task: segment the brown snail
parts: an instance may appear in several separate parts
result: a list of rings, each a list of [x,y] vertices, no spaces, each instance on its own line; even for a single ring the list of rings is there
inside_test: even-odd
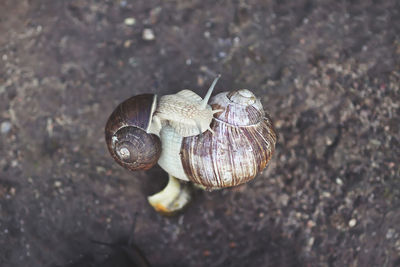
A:
[[[140,95],[129,99],[120,104],[112,114],[109,119],[106,126],[106,141],[111,154],[118,163],[131,170],[148,169],[157,162],[170,176],[170,181],[163,191],[148,198],[150,202],[157,210],[167,212],[178,208],[189,200],[191,195],[182,192],[183,188],[175,179],[190,181],[206,189],[217,189],[239,185],[253,179],[259,172],[263,170],[274,152],[276,140],[276,133],[270,118],[264,111],[261,103],[251,91],[244,89],[220,93],[210,99],[212,92],[219,77],[217,77],[203,99],[192,91],[184,90],[172,95],[162,96],[157,104],[157,97],[153,95]],[[176,201],[178,194],[182,201]]]

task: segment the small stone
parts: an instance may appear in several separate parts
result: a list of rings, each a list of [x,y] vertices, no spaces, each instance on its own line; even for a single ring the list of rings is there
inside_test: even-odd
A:
[[[282,205],[283,206],[287,206],[289,199],[290,199],[288,195],[287,194],[283,194],[279,196],[279,200],[278,200]]]
[[[314,227],[316,224],[314,221],[310,220],[308,220],[307,223],[307,227],[310,228]]]
[[[284,126],[284,121],[282,120],[276,120],[275,123],[275,127],[278,129],[282,128],[283,124]]]
[[[17,190],[13,187],[10,188],[10,193],[11,195],[15,195],[16,191]]]
[[[152,29],[147,28],[145,29],[144,29],[142,34],[142,38],[147,41],[151,41],[155,39],[155,35]]]
[[[136,58],[132,57],[128,59],[128,61],[129,65],[133,67],[137,67],[139,64],[139,62]]]
[[[104,167],[100,166],[96,166],[96,172],[99,173],[104,173],[106,170]]]
[[[325,142],[327,146],[329,146],[333,144],[333,139],[332,139],[328,136],[326,136],[326,138]]]
[[[396,250],[399,251],[400,251],[400,240],[397,240],[395,244]]]
[[[202,76],[198,76],[197,79],[197,84],[200,88],[201,87],[203,86],[205,82],[203,77]]]
[[[205,31],[204,34],[205,39],[206,38],[210,38],[211,35],[209,31]]]
[[[323,193],[322,191],[322,196],[328,198],[332,197],[331,196],[330,192],[324,191]]]
[[[218,54],[219,57],[221,58],[225,58],[227,56],[226,52],[220,51]]]
[[[125,48],[129,48],[131,45],[132,41],[130,40],[126,40],[123,45]]]
[[[314,243],[315,240],[314,237],[313,237],[309,238],[309,239],[307,243],[308,247],[312,247]]]
[[[350,220],[348,224],[350,228],[351,226],[351,228],[354,227],[357,223],[356,218],[355,220],[354,218]]]
[[[0,129],[1,133],[6,134],[11,130],[11,126],[12,126],[10,122],[9,121],[5,121],[1,123]]]
[[[54,184],[54,186],[58,188],[62,186],[62,183],[59,181],[55,181]]]
[[[391,239],[394,235],[395,234],[395,230],[391,228],[389,229],[388,230],[386,234],[386,237],[387,239]]]
[[[371,138],[370,143],[375,146],[380,146],[381,144],[382,143],[378,140],[376,139],[372,139]]]
[[[343,181],[338,177],[336,179],[336,183],[339,185],[343,185]]]
[[[162,10],[162,7],[159,6],[154,8],[150,11],[150,15],[149,19],[151,23],[152,24],[156,24],[159,18],[159,16]]]
[[[132,17],[127,17],[129,18],[125,18],[124,23],[126,25],[131,26],[135,24],[136,23],[136,19]]]

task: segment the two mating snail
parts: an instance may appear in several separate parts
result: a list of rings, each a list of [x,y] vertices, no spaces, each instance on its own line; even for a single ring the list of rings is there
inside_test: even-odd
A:
[[[119,104],[107,121],[105,132],[107,146],[113,158],[122,166],[131,170],[146,170],[158,163],[169,175],[169,181],[165,189],[159,193],[149,197],[150,204],[157,210],[164,213],[171,213],[183,207],[190,200],[190,195],[187,189],[187,185],[179,183],[177,179],[185,181],[190,181],[203,188],[210,190],[240,185],[254,178],[259,172],[263,170],[273,154],[277,136],[270,117],[264,112],[261,102],[250,90],[243,89],[227,92],[223,92],[211,97],[212,92],[219,78],[218,76],[214,81],[203,99],[195,93],[189,90],[183,90],[175,94],[162,96],[159,100],[155,94],[144,94],[132,97]]]

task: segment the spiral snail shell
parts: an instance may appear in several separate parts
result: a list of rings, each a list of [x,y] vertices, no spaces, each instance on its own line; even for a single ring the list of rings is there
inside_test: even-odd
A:
[[[132,97],[119,104],[110,116],[107,122],[105,129],[106,144],[111,155],[120,165],[133,171],[138,170],[146,170],[154,166],[157,162],[161,154],[161,140],[155,135],[150,133],[151,119],[155,110],[157,97],[150,94],[144,94]]]
[[[158,102],[155,95],[146,94],[132,97],[119,105],[110,116],[106,126],[106,140],[108,148],[113,158],[121,165],[131,170],[145,170],[151,168],[156,162],[171,176],[167,188],[175,188],[173,197],[169,196],[168,190],[164,190],[162,194],[149,198],[150,203],[160,211],[170,210],[158,205],[166,199],[178,199],[180,194],[185,201],[190,198],[177,190],[175,178],[186,181],[190,181],[207,189],[216,189],[234,186],[244,183],[254,178],[259,172],[263,170],[274,152],[277,135],[270,118],[264,111],[260,101],[250,90],[242,89],[229,92],[222,92],[211,98],[212,92],[219,77],[214,80],[203,100],[194,92],[187,90],[183,90],[173,95],[162,96]],[[183,206],[175,201],[167,205],[171,206]]]

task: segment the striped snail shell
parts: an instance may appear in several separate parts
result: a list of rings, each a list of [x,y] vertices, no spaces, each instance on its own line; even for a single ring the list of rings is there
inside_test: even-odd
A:
[[[158,164],[171,175],[179,179],[190,181],[209,189],[215,189],[239,185],[253,179],[259,172],[263,170],[274,152],[276,140],[276,133],[270,118],[264,111],[261,103],[252,92],[246,89],[236,90],[236,91],[220,93],[209,100],[215,114],[210,127],[210,131],[206,131],[199,135],[184,137],[177,133],[174,127],[167,125],[161,129],[160,135],[163,148]]]
[[[156,95],[148,94],[142,94],[130,98],[119,104],[110,116],[106,124],[105,131],[106,144],[110,153],[117,163],[130,170],[146,170],[154,166],[157,162],[161,153],[161,143],[158,136],[150,132],[151,121],[156,108],[156,103],[157,99]]]

